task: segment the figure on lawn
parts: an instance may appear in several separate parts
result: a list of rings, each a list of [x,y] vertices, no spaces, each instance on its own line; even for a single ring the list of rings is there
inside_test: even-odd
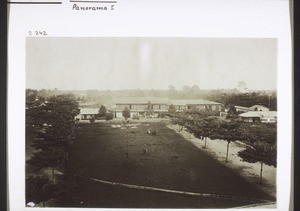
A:
[[[153,130],[153,131],[150,129],[148,129],[147,132],[148,135],[157,135],[158,134],[158,130]]]

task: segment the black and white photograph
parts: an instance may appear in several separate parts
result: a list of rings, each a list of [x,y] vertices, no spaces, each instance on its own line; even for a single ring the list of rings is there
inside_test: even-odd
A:
[[[156,37],[27,37],[25,43],[25,164],[25,207],[101,208],[195,208],[199,209],[256,208],[277,208],[277,183],[277,126],[281,119],[277,118],[278,60],[278,40],[274,38],[218,37]]]

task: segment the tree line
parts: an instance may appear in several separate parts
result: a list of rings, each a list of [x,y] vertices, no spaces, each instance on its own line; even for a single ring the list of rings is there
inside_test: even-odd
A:
[[[113,100],[117,98],[130,98],[149,97],[153,98],[158,97],[162,98],[179,99],[204,99],[213,101],[221,103],[226,107],[232,104],[240,106],[250,107],[254,105],[262,105],[270,108],[270,110],[277,110],[277,95],[276,91],[254,91],[246,93],[242,93],[237,89],[225,89],[207,90],[201,89],[195,85],[190,87],[186,85],[181,89],[176,90],[174,86],[170,86],[169,89],[165,90],[152,89],[150,90],[134,89],[130,90],[92,90],[64,91],[55,89],[53,90],[35,90],[29,89],[25,92],[36,92],[38,97],[41,98],[47,99],[52,96],[62,94],[71,93],[75,95],[78,102],[93,102],[97,105],[113,103]]]
[[[53,96],[49,97],[46,102],[44,99],[38,98],[36,92],[29,92],[26,96],[26,143],[31,145],[34,149],[26,163],[36,172],[26,179],[26,201],[32,201],[36,203],[44,202],[52,198],[59,197],[57,195],[62,193],[63,182],[63,177],[56,176],[65,174],[67,162],[69,154],[69,149],[75,138],[76,134],[76,126],[74,117],[79,114],[78,102],[76,100],[75,96],[70,94]],[[50,175],[47,170],[47,169],[51,171]]]
[[[260,179],[262,181],[263,164],[270,165],[276,167],[277,163],[277,129],[276,124],[250,123],[239,122],[233,119],[223,119],[212,115],[206,111],[194,111],[192,112],[181,112],[174,115],[173,114],[172,123],[180,126],[180,130],[184,129],[192,134],[197,138],[204,141],[204,148],[207,148],[207,138],[214,140],[218,140],[227,142],[226,157],[226,163],[228,159],[230,144],[235,141],[241,141],[247,144],[246,149],[239,152],[238,155],[242,160],[251,163],[259,162],[261,164]]]

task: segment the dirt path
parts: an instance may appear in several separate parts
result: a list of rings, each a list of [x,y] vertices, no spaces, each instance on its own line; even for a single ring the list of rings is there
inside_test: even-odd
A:
[[[189,141],[201,150],[212,156],[220,162],[229,167],[235,170],[242,176],[247,180],[273,196],[276,197],[276,168],[271,166],[263,165],[263,182],[259,184],[260,163],[251,163],[243,162],[240,157],[238,157],[237,153],[242,150],[246,148],[245,144],[239,141],[234,142],[230,143],[229,154],[227,163],[225,162],[226,152],[226,148],[227,142],[220,140],[213,140],[207,139],[207,145],[205,150],[204,147],[204,141],[197,138],[192,134],[184,130],[179,130],[179,127],[176,125],[168,125],[169,128],[174,130],[177,133],[182,135],[185,139]]]
[[[271,203],[270,201],[251,198],[242,197],[236,196],[229,196],[216,194],[208,193],[191,192],[187,191],[173,190],[162,188],[160,188],[145,186],[128,184],[116,182],[87,177],[76,175],[72,175],[78,177],[79,177],[96,182],[108,185],[114,186],[123,187],[131,189],[145,190],[159,192],[163,192],[191,196],[195,196],[202,197],[220,199],[226,199],[242,201],[250,201],[248,202],[255,201],[259,201],[259,200],[263,203]]]

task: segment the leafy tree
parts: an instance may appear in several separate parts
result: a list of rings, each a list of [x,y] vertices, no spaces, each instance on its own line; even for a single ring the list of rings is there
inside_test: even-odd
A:
[[[214,111],[209,109],[207,110],[194,109],[190,109],[185,111],[188,115],[189,113],[193,119],[198,120],[214,116],[219,116],[219,112],[218,111]]]
[[[187,85],[183,86],[182,90],[186,92],[189,92],[191,89],[191,87]]]
[[[177,91],[176,91],[174,86],[172,85],[171,85],[167,88],[169,88],[167,94],[169,97],[174,98],[176,97],[177,93]]]
[[[168,109],[169,116],[170,115],[174,115],[176,111],[176,109],[174,105],[172,104],[171,104]]]
[[[153,106],[151,102],[149,101],[148,101],[146,109],[146,114],[148,115],[152,115],[153,113]]]
[[[240,131],[242,135],[241,138],[250,145],[245,149],[237,154],[245,161],[251,163],[260,162],[261,164],[260,177],[260,181],[262,181],[263,164],[270,165],[276,167],[277,153],[277,128],[276,124],[270,124],[272,125],[261,123],[255,123],[249,124],[245,123],[241,123]]]
[[[195,136],[196,137],[202,140],[204,140],[205,144],[206,145],[202,148],[206,148],[207,144],[207,139],[208,137],[212,139],[219,138],[216,136],[217,128],[219,127],[220,121],[217,117],[199,118],[195,118],[194,116],[192,123],[193,121],[193,126],[191,131]]]
[[[126,107],[125,107],[122,112],[122,114],[126,121],[129,117],[130,119],[130,110]]]
[[[226,106],[228,106],[231,104],[248,107],[259,104],[270,108],[270,110],[276,111],[277,109],[277,96],[276,91],[274,91],[270,93],[261,92],[243,93],[234,93],[233,91],[229,92],[221,91],[223,92],[215,92],[211,91],[204,96],[206,99],[222,103]]]
[[[26,202],[34,202],[35,204],[42,203],[45,208],[45,202],[49,200],[55,196],[56,188],[57,188],[48,178],[44,176],[40,177],[41,176],[37,177],[30,176],[30,177],[26,179]]]
[[[195,85],[193,85],[191,89],[191,92],[194,94],[198,93],[200,90],[199,86]]]
[[[201,129],[199,134],[201,139],[205,141],[205,145],[204,148],[206,148],[206,146],[207,138],[210,137],[211,139],[215,139],[217,137],[215,136],[217,131],[215,130],[218,128],[219,124],[219,119],[218,119],[214,117],[208,117],[210,118],[206,118],[199,122],[198,122],[200,130]]]
[[[247,85],[245,81],[239,81],[238,84],[238,89],[242,90],[246,90],[247,89]]]
[[[181,125],[179,126],[184,126],[187,121],[190,120],[190,115],[186,114],[188,113],[183,112],[180,112],[176,113],[176,114],[172,120],[173,123],[176,124]]]
[[[113,118],[113,113],[108,112],[105,117],[106,120],[112,120]]]
[[[237,117],[237,112],[235,107],[232,103],[231,105],[230,103],[228,111],[227,113],[228,113],[227,117],[229,118],[233,118],[232,119]]]
[[[101,106],[98,112],[99,117],[105,117],[107,113],[107,110],[105,106],[101,105]]]
[[[220,122],[219,126],[216,131],[214,135],[220,139],[223,140],[227,141],[226,160],[227,163],[228,161],[228,156],[230,143],[234,141],[239,140],[241,136],[240,133],[239,129],[239,125],[238,123],[233,121],[234,122],[221,121],[223,122]]]
[[[55,176],[54,172],[56,167],[63,163],[66,155],[64,151],[60,148],[50,143],[46,144],[47,143],[43,143],[43,147],[40,147],[44,149],[45,150],[34,152],[32,157],[31,159],[27,161],[27,163],[35,166],[36,168],[36,170],[41,170],[41,169],[50,167],[52,170],[52,177],[53,181],[55,180]],[[47,150],[46,148],[47,146]]]
[[[43,107],[39,107],[41,116],[37,117],[40,119],[38,120],[43,119],[43,129],[36,131],[36,137],[32,145],[37,151],[33,155],[27,162],[28,163],[35,166],[36,170],[40,170],[44,168],[52,168],[53,176],[54,179],[54,169],[65,163],[68,157],[68,152],[69,146],[73,141],[75,137],[75,121],[74,117],[79,113],[78,104],[75,97],[72,95],[57,95],[49,98],[48,102]]]
[[[265,142],[259,141],[260,142],[255,142],[252,146],[248,146],[245,150],[238,152],[238,157],[239,155],[242,159],[242,160],[247,162],[252,163],[260,162],[261,166],[260,171],[260,182],[262,182],[263,168],[263,164],[276,167],[277,163],[276,154],[277,156],[277,149],[276,145],[273,145]]]
[[[189,110],[184,112],[176,113],[175,118],[172,118],[172,123],[181,126],[181,128],[186,127],[187,131],[191,133],[196,137],[200,139],[205,141],[205,145],[204,148],[206,148],[207,139],[208,137],[212,139],[218,138],[217,133],[217,128],[219,127],[220,121],[218,117],[212,116],[210,115],[215,115],[215,112],[211,111],[205,111],[194,109],[193,110]]]
[[[277,135],[277,128],[276,124],[255,123],[244,123],[240,122],[239,125],[240,125],[239,129],[241,137],[241,139],[249,144],[253,145],[255,142],[260,141],[265,142],[272,145],[276,145]]]
[[[89,121],[90,121],[91,124],[95,123],[96,117],[94,116],[92,116]]]
[[[168,87],[170,91],[174,91],[175,89],[176,88],[172,85],[168,85],[170,86]]]
[[[43,128],[43,124],[45,123],[45,115],[47,115],[47,111],[45,110],[44,106],[39,106],[35,107],[27,108],[25,112],[26,112],[26,135],[34,134],[36,133]]]
[[[37,90],[27,89],[26,90],[26,107],[29,108],[35,106],[37,103],[36,102],[38,98],[37,95],[38,95],[38,91]]]
[[[79,114],[78,103],[73,95],[58,95],[49,99],[49,103],[47,104],[46,109],[48,114],[46,118],[47,118],[47,124],[51,126],[46,129],[47,136],[51,138],[58,143],[64,146],[68,146],[68,144],[72,143],[74,138],[75,132],[75,116]]]

